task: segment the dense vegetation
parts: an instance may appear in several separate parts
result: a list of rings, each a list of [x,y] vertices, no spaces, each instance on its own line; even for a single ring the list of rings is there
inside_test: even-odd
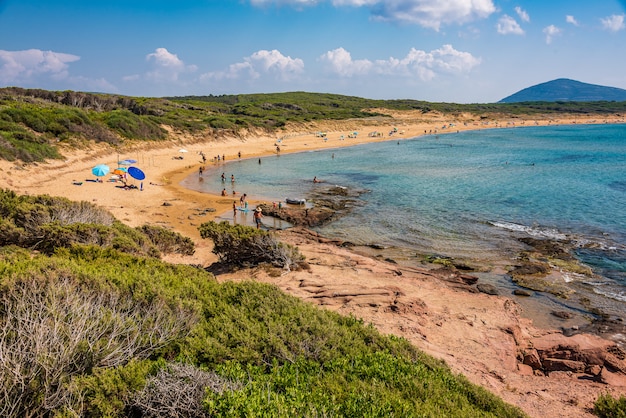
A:
[[[105,248],[112,248],[133,254],[154,257],[160,257],[162,253],[176,253],[191,255],[195,251],[193,241],[189,238],[161,227],[148,225],[138,228],[131,228],[118,221],[108,212],[88,202],[74,202],[61,197],[39,196],[19,196],[12,191],[0,189],[0,245],[5,246],[13,245],[50,254],[60,248],[68,248],[78,244],[96,245]]]
[[[3,226],[15,240],[2,242],[0,253],[0,415],[8,417],[61,416],[171,416],[202,417],[215,416],[467,416],[517,417],[523,414],[481,388],[452,373],[444,364],[418,351],[405,340],[384,336],[361,321],[322,310],[283,293],[275,287],[251,282],[218,284],[209,272],[193,266],[171,265],[134,248],[80,239],[83,228],[115,228],[117,221],[104,211],[88,205],[42,196],[18,196],[6,191],[1,194]],[[75,227],[43,247],[34,239],[52,224]],[[153,239],[152,227],[123,232],[149,235]]]
[[[156,98],[146,98],[66,91],[60,92],[12,87],[0,89],[0,159],[30,162],[61,157],[59,145],[79,146],[88,140],[118,145],[126,140],[160,141],[168,138],[166,126],[176,131],[195,133],[200,132],[208,133],[231,132],[252,128],[277,131],[290,122],[299,123],[323,120],[340,120],[386,116],[383,109],[449,113],[453,116],[462,112],[476,115],[476,119],[493,116],[545,115],[565,113],[601,115],[626,112],[626,102],[543,102],[476,104],[433,103],[415,100],[376,100],[332,94],[297,92],[286,93]]]

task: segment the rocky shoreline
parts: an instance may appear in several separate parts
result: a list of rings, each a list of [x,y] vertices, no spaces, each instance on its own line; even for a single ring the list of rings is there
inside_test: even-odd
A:
[[[556,269],[562,269],[577,274],[592,275],[591,269],[577,261],[572,252],[574,247],[572,242],[543,238],[522,237],[518,239],[529,248],[521,253],[507,271],[510,281],[518,287],[511,293],[517,297],[533,297],[536,292],[544,292],[555,296],[563,301],[563,305],[569,308],[551,310],[549,314],[559,319],[568,320],[574,316],[571,310],[576,310],[587,319],[582,325],[564,326],[559,328],[563,335],[572,336],[587,333],[593,334],[615,343],[622,350],[626,350],[626,322],[622,316],[607,313],[600,308],[592,306],[587,298],[581,297],[565,284],[553,278]],[[355,207],[364,204],[358,198],[368,190],[354,190],[346,187],[334,185],[323,185],[307,196],[307,205],[287,205],[280,208],[267,204],[261,204],[264,214],[287,222],[309,235],[319,242],[358,250],[357,245],[351,242],[324,237],[312,231],[303,229],[319,227],[348,214]],[[469,292],[480,292],[490,295],[500,295],[504,293],[497,286],[479,279],[475,267],[449,257],[431,254],[421,256],[421,265],[426,265],[437,277],[453,288]],[[385,250],[386,247],[376,243],[371,243],[366,246],[374,250]],[[395,259],[380,254],[382,261],[398,264]]]
[[[522,316],[522,308],[514,299],[492,294],[478,276],[450,265],[436,263],[426,266],[409,266],[389,260],[358,254],[359,247],[343,241],[330,239],[308,228],[294,227],[276,232],[281,241],[298,247],[306,258],[309,268],[278,275],[262,267],[243,271],[217,273],[218,281],[245,280],[250,279],[274,284],[287,293],[326,309],[361,318],[381,331],[406,338],[425,352],[446,361],[454,371],[466,375],[472,382],[482,385],[506,400],[521,407],[531,416],[592,417],[592,404],[600,394],[610,393],[618,397],[626,392],[626,351],[610,340],[580,330],[575,336],[555,329],[536,328]]]

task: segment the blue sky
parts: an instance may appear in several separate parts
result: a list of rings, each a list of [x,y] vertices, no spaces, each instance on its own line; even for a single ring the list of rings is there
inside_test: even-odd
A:
[[[626,89],[626,1],[530,0],[192,0],[0,0],[0,86],[100,92],[149,97],[301,91],[342,94],[377,99],[412,99],[439,102],[474,103],[495,102],[526,87],[559,78]]]

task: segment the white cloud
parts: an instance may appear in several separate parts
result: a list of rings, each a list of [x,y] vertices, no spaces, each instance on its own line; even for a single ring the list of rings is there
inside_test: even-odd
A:
[[[266,51],[268,50],[259,50],[249,57],[249,61],[256,67],[260,66],[265,73],[273,73],[282,79],[289,78],[294,75],[300,73],[304,70],[304,64],[303,60],[298,58],[292,59],[291,57],[282,55],[278,50]]]
[[[503,15],[499,20],[496,26],[498,33],[505,35],[509,34],[522,35],[525,33],[524,31],[520,26],[515,19],[507,15]]]
[[[379,1],[373,6],[372,11],[374,18],[385,21],[393,21],[405,23],[416,24],[439,31],[440,27],[447,24],[461,24],[480,19],[485,18],[495,12],[496,8],[491,0],[450,0],[446,1],[432,0],[390,0],[388,1]]]
[[[75,55],[50,51],[44,51],[36,49],[29,50],[13,51],[0,50],[0,80],[3,84],[32,82],[35,78],[43,76],[51,78],[55,80],[61,80],[69,77],[68,71],[69,63],[77,61],[81,58]]]
[[[530,18],[527,12],[520,7],[518,6],[514,8],[516,9],[515,10],[520,19],[524,22],[530,22]]]
[[[625,25],[624,21],[625,15],[621,14],[622,15],[613,15],[603,19],[601,19],[602,24],[604,29],[614,32],[625,29]]]
[[[193,72],[197,70],[196,65],[185,65],[183,61],[179,59],[177,55],[171,53],[165,48],[157,48],[154,53],[151,53],[146,56],[146,60],[154,62],[154,70],[147,73],[148,78],[157,81],[178,81],[180,74],[189,72]]]
[[[290,5],[298,7],[299,6],[311,6],[321,2],[318,0],[250,0],[250,3],[254,6],[264,6],[273,4],[282,5]]]
[[[543,29],[543,32],[546,36],[546,43],[550,45],[554,37],[559,35],[563,32],[562,31],[561,29],[553,25],[549,25]]]
[[[356,7],[367,6],[373,5],[380,2],[380,0],[333,0],[332,3],[335,6],[352,6]]]
[[[259,78],[263,75],[273,75],[276,79],[283,80],[287,80],[291,79],[304,71],[304,63],[302,59],[285,56],[277,50],[259,50],[250,56],[245,58],[243,62],[231,64],[226,71],[211,72],[203,74],[200,79],[206,80],[243,79],[255,79]]]
[[[320,58],[321,60],[329,63],[333,72],[341,76],[347,76],[347,77],[355,75],[365,74],[369,72],[373,65],[371,61],[367,60],[352,60],[351,54],[343,48],[338,48],[323,54]]]
[[[348,77],[355,75],[379,74],[379,75],[412,77],[416,76],[425,81],[431,80],[441,74],[459,74],[468,72],[480,63],[480,59],[474,57],[469,53],[455,50],[451,45],[445,45],[438,49],[428,52],[412,48],[404,58],[398,59],[392,57],[386,60],[377,60],[373,62],[366,60],[352,60],[350,53],[343,48],[339,48],[322,55],[321,59],[331,63],[330,69],[335,73],[341,76]]]
[[[346,6],[361,7],[368,7],[376,20],[414,24],[433,29],[438,31],[442,25],[453,24],[461,24],[486,18],[496,11],[492,0],[448,0],[444,1],[438,0],[330,0],[331,4],[336,7]],[[263,6],[272,4],[281,5],[290,5],[298,9],[304,6],[314,6],[324,2],[324,0],[250,0],[252,5]]]
[[[567,15],[566,18],[566,22],[575,26],[579,26],[579,24],[575,18],[575,17],[571,15]]]

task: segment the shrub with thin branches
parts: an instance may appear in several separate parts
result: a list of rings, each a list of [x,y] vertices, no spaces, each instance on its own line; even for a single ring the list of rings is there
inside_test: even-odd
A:
[[[239,386],[213,372],[204,371],[192,365],[179,363],[173,363],[160,370],[156,375],[149,378],[144,388],[135,395],[131,402],[131,409],[145,418],[159,418],[163,417],[180,418],[203,418],[209,416],[203,407],[203,401],[207,388],[216,393],[221,393],[225,390],[232,390],[238,388]]]
[[[48,411],[71,406],[73,397],[68,387],[72,377],[91,372],[92,368],[121,366],[133,359],[146,358],[160,348],[188,333],[197,320],[192,312],[168,306],[160,300],[155,300],[150,303],[139,303],[129,296],[112,291],[104,292],[81,285],[66,276],[57,279],[33,278],[24,280],[11,286],[0,295],[0,373],[0,417],[27,417],[42,416]]]

